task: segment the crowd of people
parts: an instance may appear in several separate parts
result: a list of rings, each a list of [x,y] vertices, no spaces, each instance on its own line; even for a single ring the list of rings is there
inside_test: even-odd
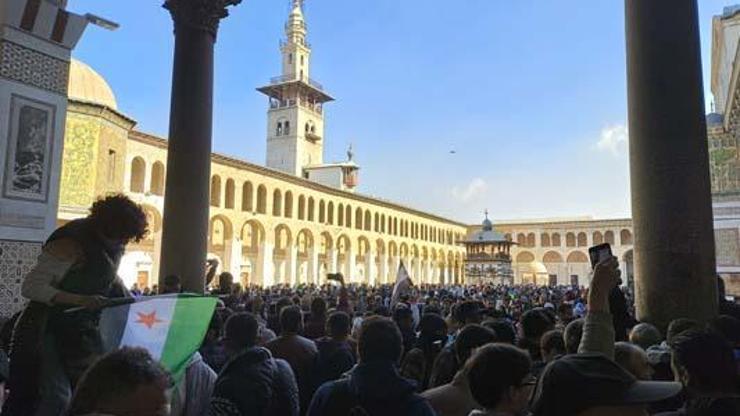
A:
[[[95,318],[103,296],[146,296],[139,288],[123,289],[114,276],[107,275],[105,285],[93,286],[88,278],[109,270],[90,241],[111,246],[103,253],[118,254],[110,239],[91,237],[86,226],[96,227],[124,242],[138,238],[141,226],[135,204],[118,196],[101,201],[91,216],[94,225],[78,224],[53,238],[24,285],[24,293],[32,302],[20,317],[5,325],[2,347],[10,356],[0,353],[0,384],[9,381],[9,398],[2,412],[9,415],[218,416],[276,415],[438,415],[442,416],[527,415],[543,416],[578,415],[740,415],[740,325],[735,306],[721,299],[720,316],[707,323],[678,317],[664,329],[635,320],[630,293],[621,286],[617,259],[610,258],[595,266],[589,288],[486,285],[465,286],[417,285],[399,294],[389,285],[372,286],[345,284],[340,275],[322,285],[240,287],[227,272],[217,276],[209,270],[219,302],[199,350],[192,355],[182,376],[171,375],[144,349],[127,347],[96,355]],[[177,276],[167,276],[157,293],[176,293],[182,290]],[[60,314],[55,304],[83,306],[82,315]],[[84,267],[69,267],[81,258],[68,241],[78,241],[85,262],[95,261]],[[117,211],[118,227],[106,228],[106,209]],[[120,215],[138,219],[120,225]],[[1,402],[7,389],[0,388]]]

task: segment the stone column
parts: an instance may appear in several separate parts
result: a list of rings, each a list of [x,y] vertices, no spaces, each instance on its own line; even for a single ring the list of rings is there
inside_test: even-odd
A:
[[[288,249],[288,255],[286,267],[286,282],[293,286],[297,284],[298,278],[298,272],[297,268],[298,264],[297,259],[297,248],[295,245],[291,245]]]
[[[699,35],[697,0],[626,0],[626,27],[632,209],[635,236],[636,298],[638,320],[653,323],[664,329],[670,320],[681,317],[706,321],[717,314],[717,295],[712,212]]]
[[[369,285],[375,285],[378,280],[376,277],[377,272],[376,270],[376,257],[372,251],[368,251],[365,256],[365,283]]]
[[[356,257],[355,252],[353,248],[348,248],[345,256],[347,263],[347,274],[344,281],[353,283],[357,281],[356,270]]]
[[[272,242],[265,241],[262,246],[260,251],[259,258],[261,277],[261,284],[266,287],[274,285],[274,247]]]
[[[242,0],[165,0],[164,7],[170,11],[174,22],[175,44],[172,85],[166,185],[160,277],[175,273],[181,277],[184,291],[203,293],[205,288],[205,268],[208,228],[212,117],[213,69],[214,46],[219,21],[228,15],[227,6],[238,4]]]
[[[337,273],[342,271],[337,268],[339,267],[338,262],[338,250],[335,248],[328,250],[328,269],[328,273]]]
[[[387,283],[387,272],[388,262],[387,255],[384,253],[379,255],[380,259],[379,264],[379,268],[377,272],[378,273],[378,277],[375,284],[383,284]]]
[[[315,246],[309,250],[308,271],[307,275],[309,283],[320,284],[320,274],[319,251]]]

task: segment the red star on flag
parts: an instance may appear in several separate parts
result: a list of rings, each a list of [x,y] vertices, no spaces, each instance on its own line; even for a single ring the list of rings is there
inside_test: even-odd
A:
[[[156,323],[164,322],[156,317],[156,311],[152,311],[152,312],[148,314],[137,312],[138,319],[135,323],[140,323],[144,325],[150,330]]]

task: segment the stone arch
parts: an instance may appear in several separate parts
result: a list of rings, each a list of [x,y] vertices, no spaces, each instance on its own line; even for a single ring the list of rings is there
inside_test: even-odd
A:
[[[589,261],[588,257],[584,252],[580,251],[572,251],[572,252],[568,254],[566,261],[568,263],[589,263]]]
[[[527,242],[526,239],[526,235],[522,233],[518,233],[517,236],[517,243],[519,246],[526,247]]]
[[[333,249],[334,245],[333,239],[330,233],[325,231],[320,234],[320,250],[319,252],[321,256],[324,256],[324,260],[328,255],[329,251]]]
[[[274,246],[276,251],[284,252],[292,246],[293,242],[293,235],[290,229],[287,225],[283,224],[278,224],[274,230]]]
[[[545,263],[563,263],[563,256],[559,253],[555,251],[548,251],[543,255],[542,262]]]
[[[147,234],[145,238],[150,240],[154,238],[154,234],[158,233],[161,229],[162,225],[162,215],[157,208],[151,205],[145,204],[141,204],[142,208],[146,216],[148,223],[148,230]]]
[[[257,192],[257,212],[261,214],[267,214],[267,193],[265,185],[259,185]]]
[[[359,237],[358,238],[358,243],[357,247],[358,247],[357,253],[358,257],[361,256],[363,257],[371,252],[371,247],[369,239],[365,236],[361,236]]]
[[[304,259],[307,259],[310,253],[310,249],[312,249],[314,245],[314,237],[312,232],[308,228],[303,228],[298,232],[296,240],[296,245],[298,256]]]
[[[272,215],[276,217],[280,217],[282,214],[282,194],[280,190],[276,188],[273,192],[273,204]]]
[[[588,246],[587,235],[585,232],[580,232],[577,237],[577,243],[578,247],[584,247]]]
[[[253,199],[253,184],[249,181],[245,181],[242,187],[242,211],[246,212],[250,212],[254,210]]]
[[[229,178],[226,182],[225,187],[225,205],[224,203],[226,209],[233,209],[235,202],[235,183],[233,179]]]
[[[384,241],[381,239],[379,237],[376,241],[376,251],[378,255],[378,259],[380,259],[380,256],[384,255],[386,253],[385,249],[386,245]]]
[[[330,226],[334,224],[334,203],[331,201],[329,201],[327,207],[327,222]]]
[[[631,231],[627,229],[622,229],[620,232],[620,241],[621,245],[632,245],[633,243],[633,237]]]
[[[155,195],[162,196],[164,195],[165,181],[165,174],[164,165],[161,161],[156,161],[152,166],[151,172],[150,187],[150,192]]]
[[[534,233],[529,233],[527,236],[527,247],[534,247],[536,246],[535,242],[535,238],[536,238]]]
[[[230,241],[233,237],[233,227],[229,218],[223,215],[217,215],[212,217],[209,224],[209,242],[212,247],[219,247],[224,246],[226,242]]]
[[[535,255],[528,251],[523,251],[519,253],[518,253],[516,257],[516,263],[524,264],[525,263],[530,263],[534,261],[535,261]]]
[[[130,188],[131,192],[136,193],[145,193],[145,187],[146,163],[142,157],[136,156],[138,157],[134,157],[131,163],[130,184]]]
[[[314,221],[314,219],[315,201],[313,197],[309,197],[308,200],[308,215],[307,217],[308,221]]]
[[[221,179],[219,175],[213,175],[211,179],[210,190],[210,205],[214,207],[219,207],[221,200]]]
[[[551,245],[554,247],[560,247],[561,245],[561,237],[559,233],[553,233],[551,236]]]
[[[604,241],[604,237],[602,233],[598,231],[594,231],[592,235],[593,245],[598,245],[603,243]]]
[[[404,258],[408,257],[409,253],[409,249],[408,245],[404,242],[399,246],[399,255],[403,258]]]
[[[390,257],[394,257],[398,256],[398,246],[395,241],[390,241],[388,244],[388,253]]]
[[[371,220],[371,214],[369,210],[366,210],[364,214],[364,230],[367,231],[371,231],[371,225],[372,227]]]
[[[292,191],[288,190],[285,194],[284,201],[284,217],[287,218],[292,218],[293,216],[293,195]]]
[[[298,219],[301,220],[305,220],[306,218],[306,200],[305,196],[301,194],[298,199]]]
[[[363,229],[363,213],[362,208],[358,207],[355,212],[355,228],[360,230]]]
[[[613,246],[615,245],[615,239],[614,232],[610,230],[604,233],[604,242],[609,244]]]
[[[249,253],[255,255],[257,254],[265,239],[265,229],[262,223],[253,219],[245,222],[242,227],[241,232],[242,247],[243,253]]]
[[[540,245],[543,247],[549,247],[551,246],[551,242],[550,235],[546,233],[541,233],[540,238]]]
[[[570,232],[569,231],[566,235],[566,247],[576,247],[577,243],[576,237],[574,233]]]

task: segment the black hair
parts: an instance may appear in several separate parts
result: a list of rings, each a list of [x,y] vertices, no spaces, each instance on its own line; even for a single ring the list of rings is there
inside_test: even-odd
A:
[[[282,333],[298,333],[302,331],[303,325],[301,308],[296,305],[282,307],[280,311],[279,319]]]
[[[148,231],[148,221],[145,213],[142,207],[134,202],[126,196],[122,194],[115,194],[96,200],[90,209],[89,218],[93,221],[105,237],[112,239],[121,239],[127,242],[139,242],[145,237]]]
[[[391,361],[395,363],[400,359],[403,351],[402,337],[400,331],[397,326],[391,319],[378,316],[374,316],[364,319],[359,331],[358,344],[358,351],[361,362],[365,363],[377,361]]]
[[[489,319],[483,322],[482,325],[494,331],[497,338],[497,342],[507,343],[513,345],[516,341],[516,332],[513,326],[507,319],[500,318],[498,319]]]
[[[508,388],[521,385],[531,370],[531,361],[527,352],[508,344],[496,343],[483,346],[478,349],[466,365],[466,370],[470,391],[475,401],[486,409],[492,409],[497,406]]]
[[[546,332],[554,328],[554,323],[548,314],[541,308],[535,308],[524,313],[521,318],[521,324],[523,333],[525,338],[533,340],[538,339]]]
[[[461,364],[465,363],[472,353],[474,349],[479,347],[488,343],[492,343],[496,341],[496,334],[491,330],[481,325],[475,324],[471,324],[464,327],[460,332],[455,340],[453,347],[454,351],[459,363]]]
[[[259,332],[259,323],[257,319],[252,313],[242,312],[231,315],[226,321],[224,330],[225,336],[225,341],[228,346],[235,350],[239,350],[249,348],[257,344],[257,340]]]
[[[105,413],[110,403],[119,400],[144,385],[158,385],[163,391],[171,385],[172,381],[167,371],[143,348],[124,347],[104,355],[85,371],[80,380],[69,407],[68,415],[73,416],[97,413]]]
[[[563,336],[566,350],[566,353],[571,354],[576,354],[578,350],[581,340],[583,333],[583,329],[585,322],[584,318],[580,318],[570,322],[565,328]]]
[[[698,321],[692,319],[684,318],[677,318],[670,322],[667,329],[666,334],[666,343],[671,344],[674,338],[680,334],[687,331],[694,330],[699,330],[701,326]]]
[[[551,353],[553,352],[557,355],[564,355],[566,352],[564,339],[562,331],[558,330],[551,330],[542,335],[540,342],[540,347],[543,352],[547,353]]]
[[[679,334],[669,343],[673,356],[674,364],[683,369],[689,374],[689,387],[703,393],[716,392],[737,392],[737,383],[736,364],[734,358],[732,346],[720,335],[712,331],[689,330]]]
[[[333,311],[329,316],[327,320],[326,327],[327,331],[330,336],[336,337],[341,336],[345,336],[349,335],[351,327],[351,320],[348,314],[342,311]]]

